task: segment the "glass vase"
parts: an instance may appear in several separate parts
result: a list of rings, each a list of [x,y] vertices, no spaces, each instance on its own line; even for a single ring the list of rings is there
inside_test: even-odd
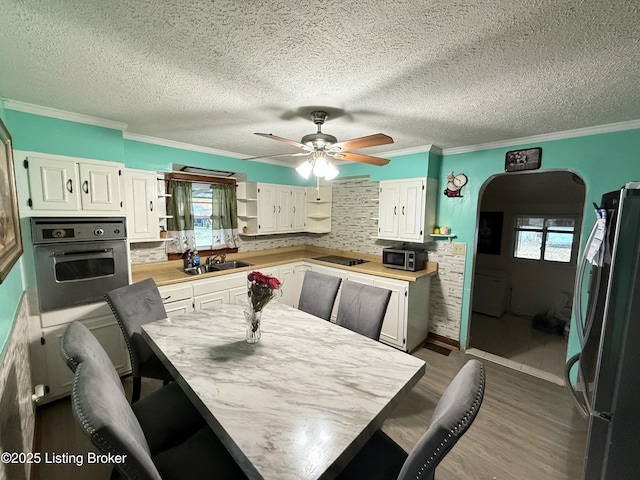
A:
[[[255,311],[251,309],[246,309],[244,313],[246,321],[246,335],[245,339],[247,343],[252,344],[258,343],[260,339],[261,335],[260,324],[262,311]]]

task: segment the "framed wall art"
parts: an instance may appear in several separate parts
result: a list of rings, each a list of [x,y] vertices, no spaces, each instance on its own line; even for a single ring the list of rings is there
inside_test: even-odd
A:
[[[12,139],[4,123],[0,119],[0,141],[1,145],[0,152],[0,284],[4,281],[10,271],[22,254],[23,250],[15,178],[12,144]]]
[[[541,164],[541,160],[542,148],[538,147],[535,148],[510,151],[506,153],[505,164],[505,172],[510,172],[526,170],[532,170],[540,168]]]

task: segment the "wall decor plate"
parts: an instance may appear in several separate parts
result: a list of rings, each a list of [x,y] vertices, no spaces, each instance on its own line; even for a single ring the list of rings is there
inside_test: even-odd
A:
[[[506,153],[505,164],[505,171],[510,172],[526,170],[532,170],[540,168],[541,162],[542,148],[537,147],[528,149],[510,151]]]

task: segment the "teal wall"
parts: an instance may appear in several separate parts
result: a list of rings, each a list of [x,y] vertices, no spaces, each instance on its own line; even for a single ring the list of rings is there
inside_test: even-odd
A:
[[[13,325],[21,296],[24,289],[22,281],[22,266],[21,261],[18,261],[0,286],[0,355],[3,352]],[[0,117],[11,134],[13,139],[13,126],[7,119],[5,111],[0,101]]]
[[[569,170],[579,175],[586,184],[586,201],[581,241],[582,247],[593,224],[592,202],[599,202],[602,193],[617,189],[629,181],[640,180],[640,130],[631,130],[529,144],[458,154],[446,155],[442,158],[439,187],[446,184],[447,171],[466,174],[469,180],[462,192],[463,198],[450,198],[440,195],[437,212],[437,224],[448,225],[457,236],[456,240],[467,244],[460,342],[466,346],[470,303],[471,285],[475,247],[475,238],[480,194],[484,185],[495,175],[504,174],[505,153],[509,150],[533,147],[542,147],[541,171],[555,169]],[[574,329],[572,329],[569,344],[569,356],[580,350]]]
[[[307,184],[293,169],[284,167],[254,162],[248,162],[234,158],[131,140],[124,139],[121,131],[107,128],[21,112],[7,109],[6,114],[11,125],[15,149],[85,158],[122,162],[129,168],[163,171],[171,171],[173,163],[242,173],[246,173],[249,180],[296,185]]]

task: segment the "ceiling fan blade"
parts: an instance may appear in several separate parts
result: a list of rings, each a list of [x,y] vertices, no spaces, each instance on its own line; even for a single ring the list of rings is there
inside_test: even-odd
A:
[[[248,160],[267,159],[269,158],[288,157],[308,156],[313,152],[301,152],[299,153],[289,153],[285,154],[267,155],[255,157],[250,157],[242,159],[243,160]]]
[[[328,154],[337,160],[342,160],[358,162],[365,163],[377,166],[383,166],[389,163],[390,160],[383,158],[365,155],[349,152],[338,152]]]
[[[256,135],[261,136],[266,138],[270,138],[288,144],[308,151],[312,150],[312,147],[310,147],[301,143],[291,140],[286,139],[282,137],[276,136],[272,134],[258,133],[253,133]]]
[[[348,140],[330,145],[331,150],[337,149],[344,150],[355,150],[363,148],[388,144],[394,143],[391,137],[381,133],[371,135]]]

